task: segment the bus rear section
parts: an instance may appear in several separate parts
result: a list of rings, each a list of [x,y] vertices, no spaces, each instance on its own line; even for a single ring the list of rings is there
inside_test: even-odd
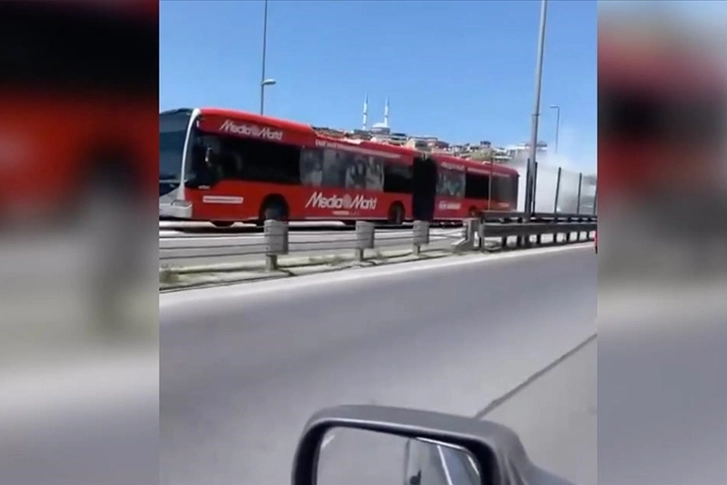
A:
[[[504,167],[495,166],[452,157],[438,157],[438,175],[435,220],[443,222],[456,222],[469,217],[473,217],[486,210],[493,210],[512,211],[517,209],[518,185],[518,175],[517,171]]]
[[[411,218],[414,151],[406,149],[321,136],[311,126],[237,111],[205,108],[193,110],[174,110],[160,114],[160,217],[213,222],[220,227],[239,222],[260,222],[267,219],[299,221],[332,220],[348,221],[367,220],[399,223]]]

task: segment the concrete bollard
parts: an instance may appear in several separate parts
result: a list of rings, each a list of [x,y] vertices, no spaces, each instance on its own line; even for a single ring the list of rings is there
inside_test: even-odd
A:
[[[475,247],[476,240],[479,230],[480,219],[476,218],[468,218],[463,221],[462,239],[452,244],[454,252],[472,251]]]
[[[365,256],[365,249],[374,249],[375,245],[375,227],[374,223],[363,221],[356,221],[356,226],[355,230],[356,234],[356,241],[355,256],[357,261],[363,261]]]
[[[278,256],[288,254],[289,248],[289,230],[287,222],[274,220],[266,220],[264,224],[265,253],[266,259],[266,270],[271,271],[279,269],[278,262]]]
[[[478,242],[477,246],[479,250],[483,251],[487,251],[486,242],[486,224],[484,220],[479,221],[477,234],[478,238]]]
[[[430,224],[428,221],[422,221],[418,220],[414,221],[413,230],[413,238],[412,242],[413,246],[412,253],[417,256],[421,254],[421,247],[429,244],[430,240],[430,234],[429,230]]]

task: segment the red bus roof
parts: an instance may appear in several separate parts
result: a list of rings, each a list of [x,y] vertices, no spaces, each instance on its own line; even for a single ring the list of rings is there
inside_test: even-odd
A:
[[[335,130],[325,129],[316,129],[312,125],[243,111],[209,107],[199,109],[202,115],[219,116],[266,126],[300,136],[307,136],[337,143],[340,143],[358,147],[409,156],[413,159],[418,153],[417,151],[409,148],[362,140],[354,140],[347,138],[333,135]],[[323,133],[329,131],[330,135]]]
[[[306,124],[257,114],[248,112],[228,109],[209,107],[200,108],[201,114],[227,117],[259,124],[267,125],[281,130],[297,132],[303,134],[315,135],[315,132],[311,126]]]
[[[438,161],[461,166],[469,172],[487,174],[492,173],[511,176],[519,175],[519,172],[513,168],[489,162],[481,162],[462,158],[445,154],[435,153],[431,155]]]

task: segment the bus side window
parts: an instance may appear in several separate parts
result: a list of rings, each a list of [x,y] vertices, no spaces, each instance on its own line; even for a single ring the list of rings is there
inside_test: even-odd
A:
[[[366,188],[366,168],[367,162],[364,157],[356,155],[349,155],[346,157],[347,163],[345,186],[349,189],[360,190]]]
[[[322,186],[329,188],[344,188],[346,180],[346,173],[348,166],[344,153],[331,149],[324,149],[323,154],[323,169]]]
[[[313,148],[304,148],[301,150],[300,165],[301,182],[303,186],[318,187],[322,186],[324,170],[323,167],[323,153],[321,149]]]
[[[190,186],[201,185],[209,185],[209,170],[205,163],[206,151],[206,147],[199,143],[195,143],[191,150],[191,168],[189,169],[189,176],[186,181]]]
[[[207,146],[212,146],[214,155],[211,167],[217,171],[219,179],[230,180],[240,180],[281,184],[300,184],[300,151],[298,147],[264,141],[217,135],[206,135]]]
[[[386,160],[382,160],[384,174],[383,175],[383,188],[384,192],[393,193],[408,194],[412,193],[413,187],[413,168],[401,162]]]
[[[205,169],[205,165],[206,147],[200,144],[195,144],[192,148],[191,153],[192,173],[198,174]]]
[[[238,145],[237,154],[241,156],[242,164],[236,164],[239,168],[239,177],[245,180],[268,183],[291,185],[296,185],[300,183],[300,149],[294,146],[259,140],[251,140],[245,139]]]
[[[450,196],[447,174],[447,170],[440,168],[438,171],[437,195],[444,196]]]
[[[499,175],[494,177],[493,188],[493,199],[499,203],[517,204],[518,182],[518,177],[510,176],[503,176]]]
[[[519,178],[520,177],[516,176],[509,177],[511,190],[510,195],[510,202],[515,208],[518,202],[519,182]]]
[[[494,197],[496,201],[501,203],[505,203],[509,202],[509,178],[505,176],[499,175],[495,177],[495,181],[493,185]]]
[[[382,191],[384,186],[384,160],[372,156],[368,156],[365,161],[365,189],[373,191]]]
[[[476,199],[485,200],[489,198],[489,193],[490,177],[487,175],[472,173],[468,173],[466,177],[465,190],[465,199]]]
[[[453,198],[462,199],[465,194],[465,173],[455,170],[440,168],[439,171],[439,180],[437,190],[437,194],[441,196]]]

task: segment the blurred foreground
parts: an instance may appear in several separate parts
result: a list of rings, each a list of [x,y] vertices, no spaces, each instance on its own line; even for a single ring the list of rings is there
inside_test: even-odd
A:
[[[158,2],[144,0],[121,2],[3,2],[0,6],[0,98],[3,115],[0,121],[0,360],[0,483],[16,485],[152,484],[157,482],[158,396],[158,329],[157,266],[156,218],[158,50]]]
[[[727,471],[724,455],[727,432],[727,389],[721,376],[727,366],[727,223],[727,75],[724,31],[714,28],[727,20],[727,10],[721,2],[602,2],[599,17],[598,77],[599,89],[599,303],[598,422],[599,485],[701,484],[724,482]]]

